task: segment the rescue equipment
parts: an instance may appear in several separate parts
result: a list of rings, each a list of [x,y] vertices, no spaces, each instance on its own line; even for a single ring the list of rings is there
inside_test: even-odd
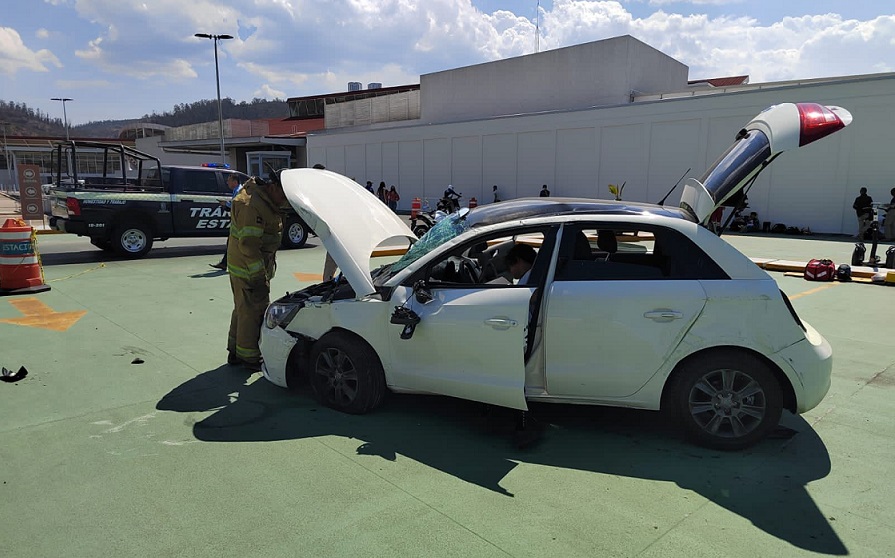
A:
[[[0,296],[42,292],[50,290],[49,286],[45,284],[44,277],[39,255],[36,249],[36,235],[32,227],[20,219],[7,219],[0,229]]]
[[[835,263],[828,259],[811,259],[806,266],[804,272],[804,279],[812,281],[832,281],[836,273]]]

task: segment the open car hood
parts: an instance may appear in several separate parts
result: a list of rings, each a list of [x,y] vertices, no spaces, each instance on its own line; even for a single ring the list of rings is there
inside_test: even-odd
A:
[[[752,178],[782,152],[800,147],[840,130],[852,122],[852,116],[847,110],[836,106],[825,106],[815,103],[784,103],[769,107],[754,118],[737,134],[735,143],[698,179],[690,178],[685,182],[680,207],[694,216],[697,221],[705,225],[715,210],[726,202],[740,199],[738,195]]]
[[[416,239],[409,226],[383,203],[363,187],[345,176],[326,170],[301,168],[284,170],[280,176],[287,199],[298,214],[319,238],[353,289],[358,299],[375,292],[370,271],[370,260],[373,250],[388,240],[393,240],[405,247]]]

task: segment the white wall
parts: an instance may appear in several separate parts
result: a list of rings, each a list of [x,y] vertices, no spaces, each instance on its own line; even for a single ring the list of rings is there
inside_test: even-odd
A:
[[[628,181],[622,198],[632,201],[658,202],[688,168],[687,176],[697,177],[730,145],[739,129],[762,109],[780,102],[812,101],[843,106],[853,113],[854,123],[846,129],[792,153],[783,154],[761,175],[749,194],[751,210],[757,211],[761,219],[831,233],[855,233],[855,219],[851,204],[862,185],[876,201],[889,201],[889,190],[895,183],[895,158],[891,154],[895,126],[895,74],[880,74],[805,85],[774,86],[763,84],[750,91],[655,101],[579,111],[569,111],[432,125],[417,124],[378,130],[319,132],[308,136],[309,160],[324,162],[328,169],[354,176],[360,182],[385,180],[399,189],[405,209],[414,196],[438,198],[446,185],[451,184],[467,198],[476,196],[480,204],[490,202],[491,185],[498,183],[503,199],[535,195],[545,182],[554,195],[612,199],[606,185]],[[345,172],[346,153],[354,145],[365,145],[365,171]],[[665,203],[676,206],[680,198],[680,186]]]

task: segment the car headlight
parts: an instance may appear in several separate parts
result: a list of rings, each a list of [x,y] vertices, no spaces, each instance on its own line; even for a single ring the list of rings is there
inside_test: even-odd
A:
[[[269,305],[265,314],[265,326],[269,329],[273,329],[277,327],[284,327],[289,324],[296,314],[300,309],[302,305],[294,303],[280,303],[276,302]]]

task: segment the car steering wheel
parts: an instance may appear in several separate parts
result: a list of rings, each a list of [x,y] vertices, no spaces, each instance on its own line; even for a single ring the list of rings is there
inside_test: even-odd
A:
[[[462,283],[474,284],[478,282],[479,273],[476,265],[472,259],[461,257],[459,261],[459,268],[458,272],[459,278]]]

